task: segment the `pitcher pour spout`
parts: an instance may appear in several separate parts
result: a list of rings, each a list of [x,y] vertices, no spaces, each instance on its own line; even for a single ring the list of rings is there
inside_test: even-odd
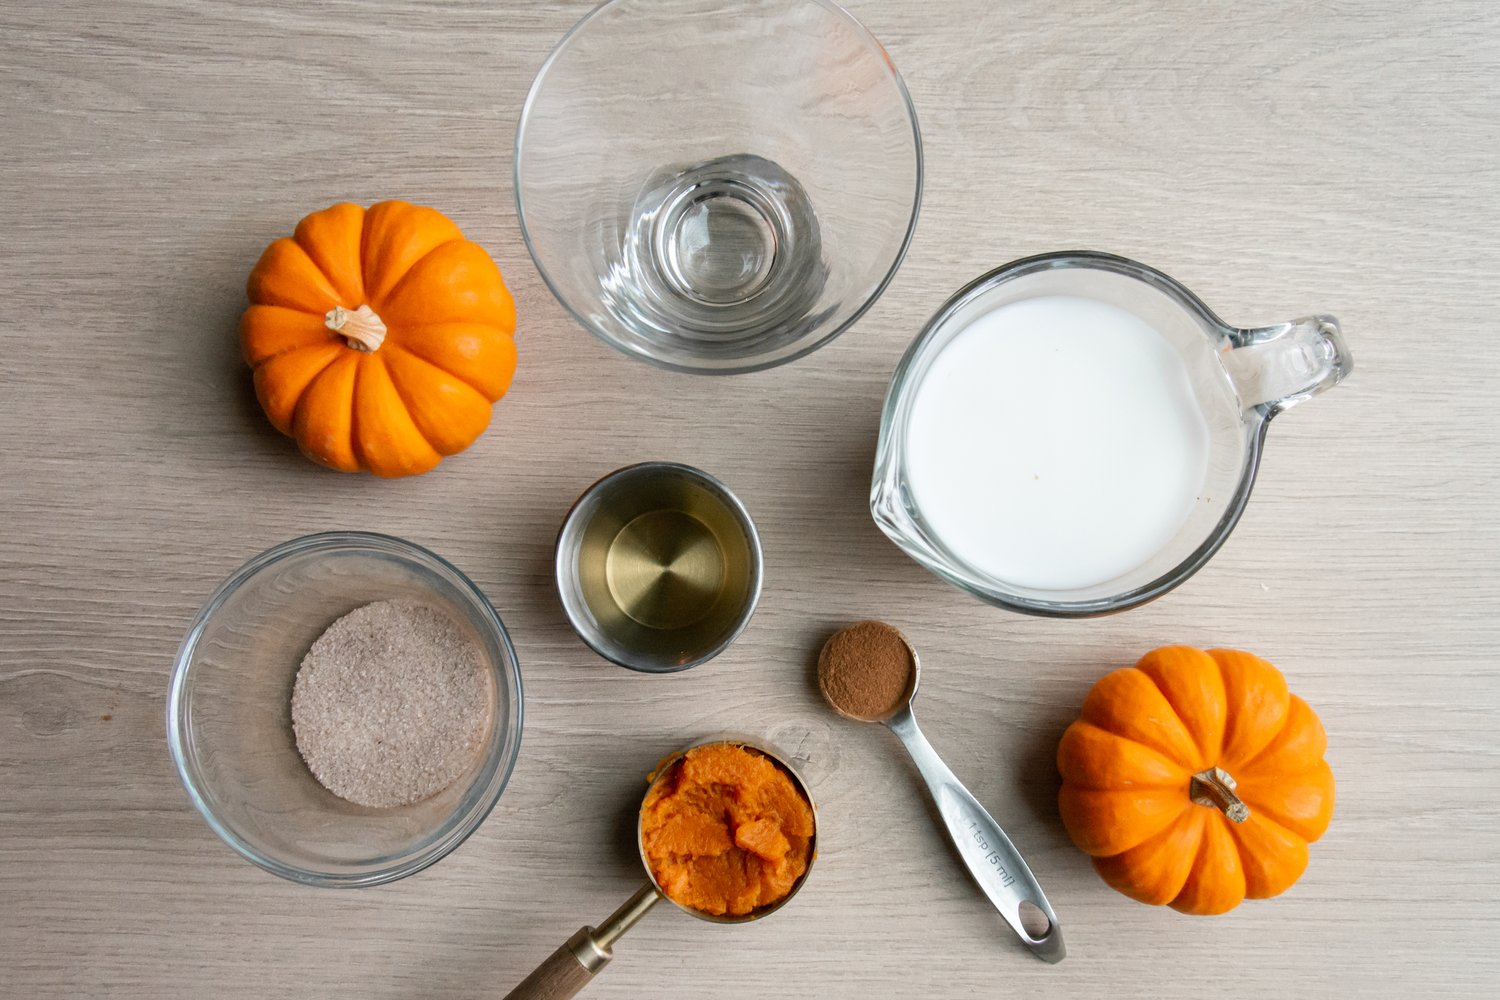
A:
[[[1220,359],[1245,409],[1259,409],[1268,417],[1335,386],[1352,371],[1353,361],[1342,335],[1338,321],[1331,315],[1315,315],[1268,327],[1229,331],[1228,342]]]

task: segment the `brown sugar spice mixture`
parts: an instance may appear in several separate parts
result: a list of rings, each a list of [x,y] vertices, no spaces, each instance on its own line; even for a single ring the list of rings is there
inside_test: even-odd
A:
[[[896,713],[909,699],[916,671],[914,655],[901,633],[893,627],[877,621],[862,621],[843,629],[827,641],[818,658],[818,679],[821,692],[830,705],[846,716],[865,721],[884,721]]]
[[[737,744],[723,743],[696,747],[679,759],[653,784],[641,809],[641,841],[654,879],[665,894],[681,905],[711,915],[744,915],[785,898],[806,871],[813,855],[814,818],[811,806],[790,776],[766,756]]]
[[[361,607],[336,620],[309,648],[294,682],[290,711],[297,748],[314,777],[333,794],[359,805],[382,808],[412,804],[433,796],[457,780],[474,762],[489,731],[494,698],[493,683],[475,645],[447,615],[424,605],[401,601],[383,601]]]

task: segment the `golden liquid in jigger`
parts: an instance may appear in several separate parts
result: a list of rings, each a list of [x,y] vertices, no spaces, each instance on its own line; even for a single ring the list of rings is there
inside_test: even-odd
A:
[[[566,520],[558,541],[557,572],[559,591],[573,627],[590,646],[609,660],[634,669],[660,672],[686,668],[711,658],[733,641],[748,620],[760,593],[761,555],[756,531],[742,505],[722,484],[698,470],[670,463],[650,463],[619,470],[586,490]]]
[[[663,509],[642,514],[624,526],[610,543],[604,559],[605,581],[612,604],[633,620],[646,627],[667,630],[687,628],[709,616],[723,591],[726,577],[724,551],[712,529],[688,511]]]

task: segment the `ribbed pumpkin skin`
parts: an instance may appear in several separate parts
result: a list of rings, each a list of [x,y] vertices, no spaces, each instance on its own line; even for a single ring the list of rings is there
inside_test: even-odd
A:
[[[1327,830],[1334,804],[1334,778],[1324,758],[1327,736],[1315,713],[1298,697],[1289,693],[1284,678],[1272,664],[1246,652],[1176,646],[1153,650],[1132,667],[1110,672],[1095,685],[1058,747],[1058,765],[1064,780],[1058,804],[1065,824],[1076,845],[1094,858],[1094,867],[1109,885],[1131,898],[1193,914],[1220,914],[1247,899],[1281,894],[1301,876],[1308,862],[1308,846]],[[1236,793],[1250,809],[1249,819],[1236,824],[1217,808],[1196,803],[1189,796],[1193,775],[1218,766],[1237,781]]]
[[[506,392],[515,370],[515,308],[498,268],[482,248],[464,239],[459,227],[434,209],[389,200],[367,208],[342,203],[303,218],[292,237],[273,241],[251,272],[246,289],[251,304],[240,321],[241,343],[262,407],[277,429],[295,438],[306,456],[330,468],[394,477],[422,473],[470,445],[488,425],[492,404]],[[385,340],[373,351],[358,350],[324,322],[336,305],[351,311],[368,305],[386,326]]]

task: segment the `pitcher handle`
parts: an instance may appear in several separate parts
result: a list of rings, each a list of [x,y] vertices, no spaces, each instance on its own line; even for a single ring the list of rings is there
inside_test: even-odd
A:
[[[1231,331],[1221,355],[1221,360],[1245,408],[1259,408],[1270,416],[1332,387],[1344,379],[1353,368],[1353,360],[1343,340],[1338,321],[1330,315],[1315,315],[1268,327]]]

